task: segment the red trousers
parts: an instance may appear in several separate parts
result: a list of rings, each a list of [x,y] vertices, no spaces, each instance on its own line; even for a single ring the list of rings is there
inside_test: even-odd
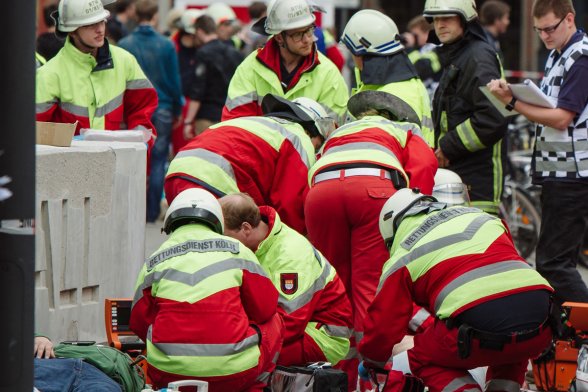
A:
[[[196,379],[209,382],[209,392],[244,391],[262,391],[269,381],[271,372],[275,369],[278,355],[282,345],[284,324],[280,315],[276,313],[271,320],[258,326],[262,336],[260,348],[261,355],[259,359],[258,366],[239,373],[225,376],[213,377],[191,377],[164,372],[152,367],[148,367],[148,373],[153,382],[154,386],[159,389],[167,386],[169,382],[183,380]],[[191,390],[188,388],[181,388],[186,391]]]
[[[550,344],[552,337],[551,329],[547,327],[536,336],[525,341],[505,344],[503,350],[499,351],[490,349],[480,348],[480,342],[476,338],[472,339],[471,354],[467,359],[461,359],[458,354],[457,338],[458,332],[457,328],[448,329],[442,321],[436,319],[434,324],[422,333],[416,335],[414,341],[414,347],[408,351],[409,364],[412,374],[422,379],[431,392],[444,392],[480,391],[480,387],[466,370],[488,365],[487,382],[493,380],[487,390],[500,391],[506,391],[518,390],[523,383],[529,359],[535,358]]]
[[[354,327],[357,343],[361,339],[363,331],[363,322],[368,307],[375,295],[383,265],[389,259],[389,253],[380,234],[378,221],[380,212],[384,204],[396,191],[390,180],[373,176],[355,176],[323,181],[312,186],[305,202],[305,218],[309,240],[333,265],[344,284],[352,306]],[[358,360],[356,359],[341,364],[341,368],[349,374],[350,387],[356,385]]]

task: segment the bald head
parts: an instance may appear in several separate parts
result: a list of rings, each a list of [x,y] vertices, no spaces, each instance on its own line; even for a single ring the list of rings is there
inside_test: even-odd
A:
[[[267,225],[261,219],[261,215],[258,207],[250,196],[244,193],[237,193],[227,195],[219,199],[222,208],[225,224],[225,235],[232,237],[237,239],[250,249],[256,251],[260,243],[265,237],[269,229]]]

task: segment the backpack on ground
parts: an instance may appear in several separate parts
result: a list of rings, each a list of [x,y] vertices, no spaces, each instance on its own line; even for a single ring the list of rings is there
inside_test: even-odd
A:
[[[56,357],[71,358],[80,358],[91,364],[103,372],[119,384],[124,392],[140,392],[145,385],[145,378],[142,369],[134,364],[130,356],[112,347],[100,345],[81,346],[72,344],[59,344],[54,349]]]

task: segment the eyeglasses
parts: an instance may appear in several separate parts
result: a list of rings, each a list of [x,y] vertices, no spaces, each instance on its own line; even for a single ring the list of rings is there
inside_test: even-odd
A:
[[[566,18],[568,16],[566,15],[556,24],[552,26],[550,26],[543,28],[539,28],[534,26],[533,29],[537,32],[535,33],[540,34],[543,32],[549,35],[553,33]]]
[[[287,34],[289,33],[284,33],[289,37],[295,42],[299,42],[304,38],[302,37],[306,37],[311,38],[314,34],[315,26],[311,26],[305,30],[293,33]]]

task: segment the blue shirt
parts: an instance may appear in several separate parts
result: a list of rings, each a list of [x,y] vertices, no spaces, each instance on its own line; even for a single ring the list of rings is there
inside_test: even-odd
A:
[[[580,114],[588,104],[588,90],[584,82],[578,82],[588,80],[588,56],[584,55],[577,59],[571,67],[567,74],[565,79],[562,83],[558,97],[557,107]],[[583,30],[578,30],[570,39],[561,52],[562,53],[568,49],[570,45],[582,40],[585,34]],[[559,57],[558,53],[555,58]]]
[[[174,115],[179,116],[183,105],[183,99],[180,81],[178,59],[174,46],[170,40],[161,34],[154,30],[152,26],[146,25],[140,25],[129,35],[118,42],[120,47],[132,53],[136,58],[142,69],[155,88],[159,99],[158,108],[163,108],[171,110]]]

